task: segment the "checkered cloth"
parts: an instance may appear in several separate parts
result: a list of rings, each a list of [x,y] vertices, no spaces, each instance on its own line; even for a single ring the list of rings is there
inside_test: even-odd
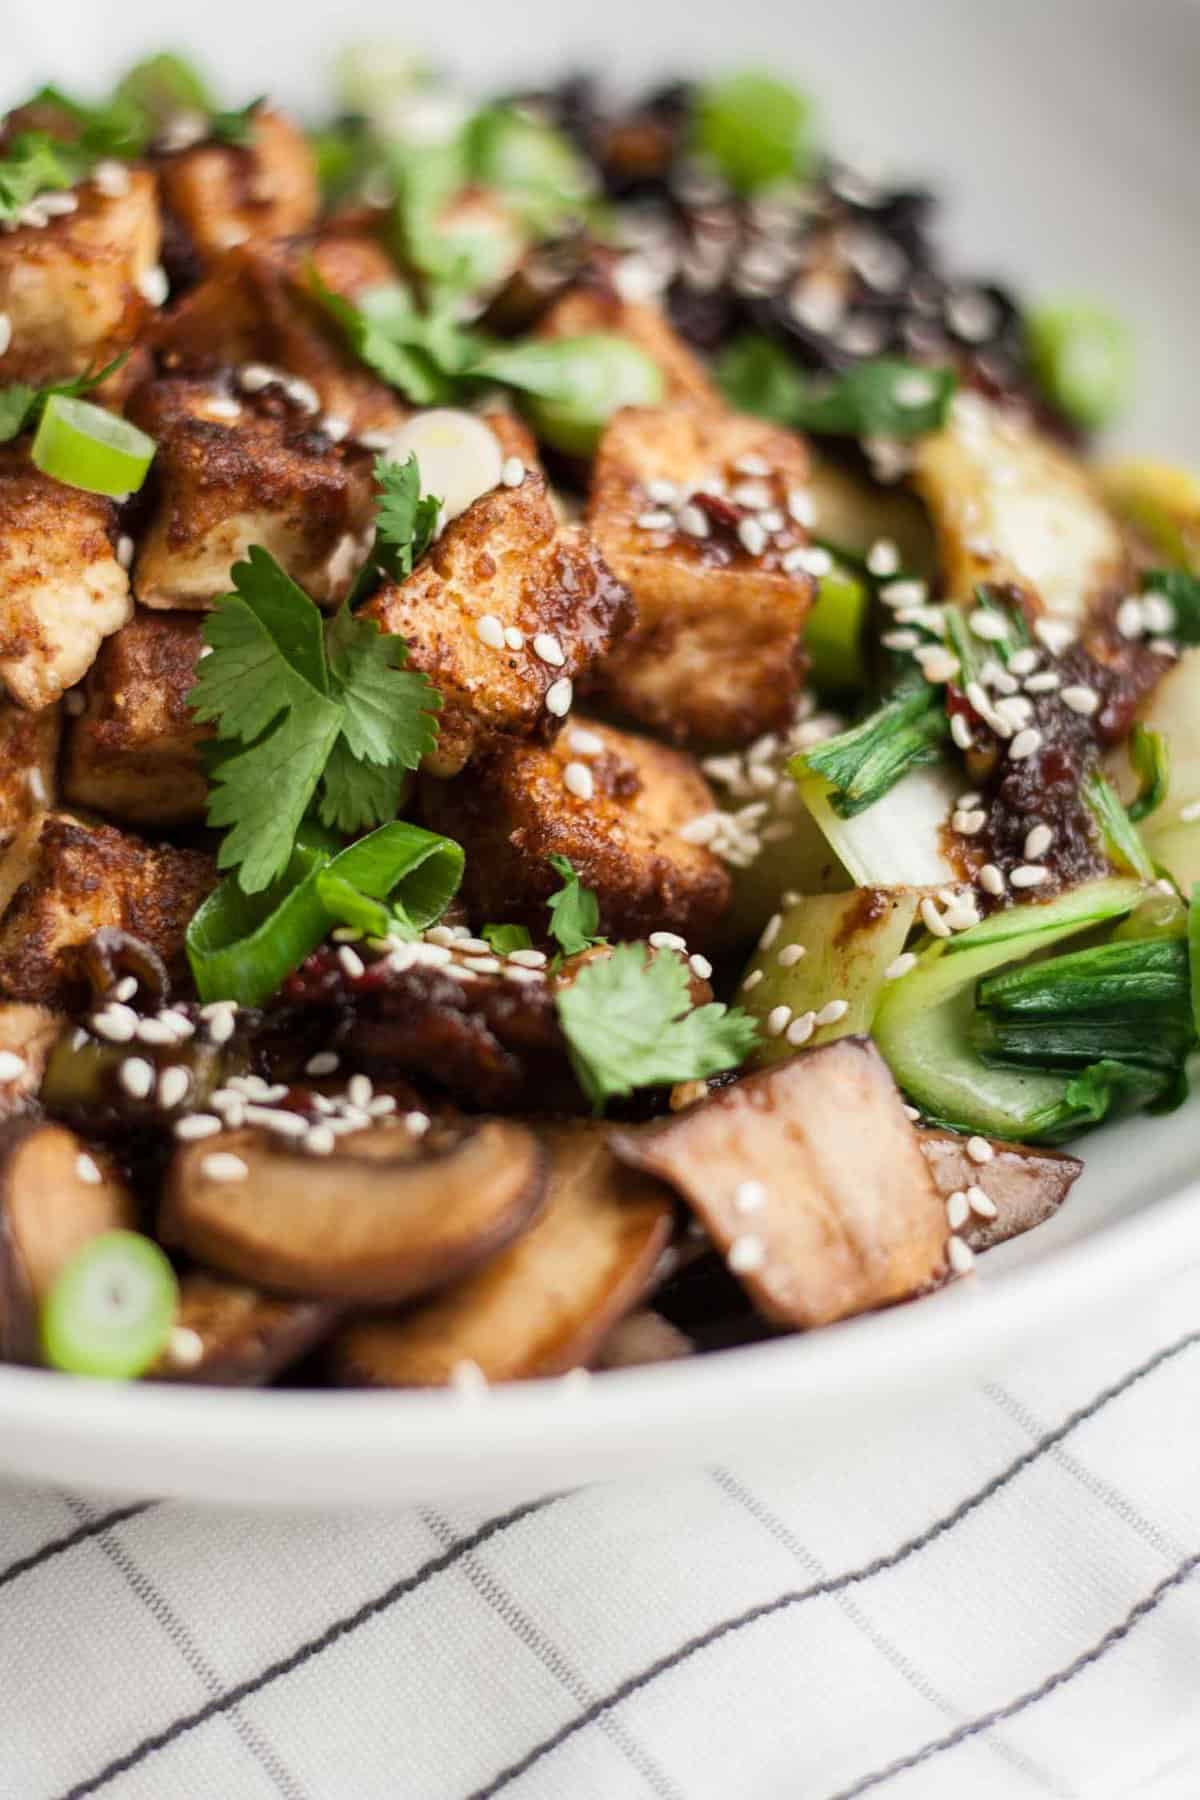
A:
[[[913,1393],[908,1410],[809,1449],[801,1405],[779,1424],[776,1459],[564,1494],[488,1515],[453,1504],[379,1515],[244,1516],[168,1503],[116,1507],[70,1494],[8,1491],[0,1515],[0,1796],[14,1800],[101,1794],[127,1800],[467,1800],[502,1794],[523,1800],[846,1800],[878,1790],[893,1800],[987,1800],[1050,1794],[1092,1800],[1193,1800],[1200,1791],[1200,1513],[1200,1264],[1060,1342],[1049,1338],[991,1380]]]

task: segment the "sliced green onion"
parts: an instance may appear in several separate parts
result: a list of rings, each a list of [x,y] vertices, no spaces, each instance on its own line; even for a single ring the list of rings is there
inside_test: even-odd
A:
[[[1134,363],[1133,336],[1124,321],[1088,300],[1064,300],[1035,309],[1027,323],[1030,360],[1044,392],[1070,418],[1087,429],[1097,429],[1110,423],[1122,411],[1132,383]]]
[[[167,1256],[153,1240],[135,1232],[119,1229],[96,1237],[74,1255],[59,1275],[41,1308],[40,1327],[43,1354],[48,1365],[75,1374],[113,1379],[128,1379],[138,1376],[154,1362],[166,1344],[177,1315],[179,1294],[175,1274]]]
[[[439,918],[460,884],[465,860],[460,845],[402,821],[378,829],[335,856],[330,838],[306,825],[283,877],[264,892],[248,897],[232,875],[202,904],[189,926],[185,946],[201,1000],[233,999],[244,1005],[262,1005],[338,924],[348,924],[373,936],[402,935],[424,928]]]
[[[126,420],[88,402],[56,394],[47,400],[31,449],[32,461],[43,473],[70,486],[114,498],[123,497],[141,488],[156,450],[155,441]]]
[[[810,659],[812,682],[822,692],[841,693],[861,691],[867,682],[863,650],[864,629],[870,602],[870,587],[843,563],[837,562],[829,573],[819,579],[816,599],[805,624],[805,647]]]
[[[1115,789],[1105,776],[1097,770],[1092,770],[1081,785],[1081,793],[1098,826],[1105,849],[1115,869],[1153,881],[1156,876],[1155,866],[1129,814],[1123,805]]]

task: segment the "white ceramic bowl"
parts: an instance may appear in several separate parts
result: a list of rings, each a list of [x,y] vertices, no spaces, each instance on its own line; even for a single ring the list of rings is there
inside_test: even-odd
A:
[[[1200,7],[1191,0],[1007,0],[1002,8],[979,0],[838,0],[837,5],[780,8],[777,0],[738,0],[735,6],[611,0],[601,10],[570,0],[529,0],[509,14],[452,0],[404,15],[376,0],[323,7],[314,0],[291,0],[286,17],[220,0],[173,18],[161,7],[128,0],[118,9],[63,0],[6,22],[5,102],[43,78],[95,87],[126,61],[166,43],[196,50],[226,83],[231,102],[267,87],[285,101],[319,102],[333,49],[348,40],[441,29],[437,44],[421,44],[481,86],[591,65],[620,82],[741,63],[786,68],[824,98],[832,139],[844,150],[930,178],[948,198],[947,237],[969,271],[1018,275],[1032,292],[1078,290],[1107,296],[1139,329],[1142,365],[1137,404],[1123,436],[1130,448],[1200,462],[1200,387],[1193,364],[1200,255],[1195,170],[1200,164]],[[940,1378],[1001,1359],[1007,1347],[1073,1315],[1086,1331],[1200,1245],[1200,1104],[1162,1120],[1145,1119],[1088,1140],[1086,1174],[1054,1222],[984,1258],[977,1276],[925,1301],[814,1334],[591,1382],[525,1384],[471,1403],[445,1394],[254,1393],[113,1386],[0,1368],[0,1471],[94,1488],[264,1504],[372,1504],[455,1493],[521,1496],[677,1459],[704,1459],[788,1433],[815,1463],[826,1433],[868,1427],[873,1407],[924,1406]]]

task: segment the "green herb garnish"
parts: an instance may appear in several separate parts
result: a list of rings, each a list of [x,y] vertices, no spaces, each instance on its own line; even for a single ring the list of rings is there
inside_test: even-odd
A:
[[[512,924],[486,924],[482,929],[481,936],[499,956],[508,956],[514,952],[532,947],[532,938],[528,929],[522,925]]]
[[[948,730],[941,692],[922,681],[912,689],[886,701],[859,724],[792,757],[787,766],[794,780],[816,775],[830,784],[829,804],[842,818],[850,818],[874,805],[912,769],[939,761]]]
[[[23,383],[14,383],[0,390],[0,443],[7,442],[38,423],[47,402],[54,396],[74,398],[83,396],[94,390],[125,364],[130,353],[125,351],[96,372],[87,372],[67,380],[38,387]]]
[[[93,158],[77,146],[59,141],[44,131],[22,132],[12,139],[0,159],[0,223],[16,223],[23,209],[32,203],[41,192],[70,189],[81,179]]]
[[[816,157],[813,103],[806,94],[765,73],[743,72],[704,85],[697,94],[693,135],[696,149],[712,160],[725,178],[739,191],[746,192],[811,173]]]
[[[556,873],[562,877],[563,885],[547,902],[550,918],[549,930],[564,955],[571,956],[582,952],[598,941],[599,909],[596,893],[582,885],[578,874],[569,859],[559,854],[552,854],[547,860]]]
[[[826,435],[909,440],[937,431],[944,425],[957,383],[956,373],[950,368],[929,368],[888,356],[860,362],[833,378],[813,378],[803,375],[787,352],[766,338],[750,336],[735,341],[717,361],[716,377],[730,403],[741,410],[756,413],[793,428]]]
[[[1131,764],[1139,785],[1138,792],[1127,808],[1129,818],[1136,824],[1153,814],[1166,800],[1170,778],[1170,753],[1168,739],[1164,733],[1149,729],[1139,721],[1134,726],[1128,741],[1128,748]]]

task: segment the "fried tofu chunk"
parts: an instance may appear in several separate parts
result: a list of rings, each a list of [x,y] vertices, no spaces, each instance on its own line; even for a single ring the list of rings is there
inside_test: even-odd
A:
[[[615,334],[631,340],[657,364],[665,380],[664,399],[667,404],[690,404],[718,411],[724,410],[724,400],[710,379],[701,361],[678,335],[662,310],[649,302],[626,300],[605,284],[582,283],[569,290],[543,315],[536,336],[558,338],[601,332]]]
[[[86,681],[84,711],[69,724],[63,781],[66,802],[140,825],[168,826],[196,822],[204,818],[207,786],[199,755],[199,742],[212,732],[192,717],[187,704],[202,646],[202,614],[152,612],[139,608],[130,623],[106,642]]]
[[[214,859],[200,852],[149,843],[106,824],[86,822],[63,812],[50,812],[31,821],[0,860],[0,992],[8,999],[65,1007],[84,999],[81,951],[93,934],[103,927],[120,927],[149,943],[176,975],[185,972],[184,937],[188,921],[217,881]]]
[[[51,1052],[57,1040],[62,1022],[58,1014],[46,1007],[14,1002],[0,1004],[0,1050],[20,1058],[22,1066],[18,1073],[0,1080],[0,1121],[30,1110],[36,1100]]]
[[[407,639],[410,665],[425,672],[443,696],[438,745],[424,765],[433,775],[456,775],[470,757],[498,739],[546,739],[555,733],[570,702],[572,683],[606,652],[631,618],[628,597],[585,532],[557,526],[543,476],[528,472],[519,488],[497,487],[479,498],[449,526],[409,578],[402,583],[385,582],[362,611],[385,631]]]
[[[468,853],[463,893],[474,919],[521,922],[544,934],[547,924],[546,901],[562,884],[547,860],[552,854],[566,856],[599,901],[601,932],[614,938],[641,938],[658,929],[674,930],[696,949],[710,943],[730,895],[729,871],[710,851],[684,841],[679,828],[713,807],[713,793],[690,755],[593,721],[574,718],[552,745],[511,745],[495,750],[450,783],[427,780],[422,787],[424,815],[434,829],[456,837]]]
[[[128,575],[117,556],[116,511],[111,501],[56,482],[33,468],[24,449],[13,444],[0,449],[0,683],[18,704],[33,711],[52,705],[87,672],[104,638],[125,624],[132,611]]]
[[[320,195],[315,159],[305,135],[295,123],[277,111],[262,106],[253,114],[248,144],[235,146],[207,140],[160,157],[158,167],[164,205],[174,226],[185,236],[195,257],[203,267],[230,248],[257,239],[288,236],[307,230],[317,217]]]
[[[759,419],[676,408],[622,410],[611,420],[598,449],[587,522],[607,562],[634,595],[638,624],[609,658],[600,675],[602,691],[623,713],[680,742],[737,744],[786,725],[801,682],[803,627],[815,593],[814,578],[797,565],[808,538],[793,514],[808,512],[801,500],[810,473],[806,447],[798,437]]]
[[[392,390],[363,366],[346,344],[337,326],[308,290],[311,270],[334,292],[352,300],[368,289],[397,282],[397,271],[380,246],[366,235],[330,231],[316,236],[247,244],[220,257],[204,280],[164,317],[156,331],[155,343],[165,368],[195,373],[252,364],[277,369],[310,384],[324,413],[344,422],[352,433],[392,430],[407,414]]]
[[[1078,624],[1103,601],[1122,593],[1131,575],[1121,531],[1081,463],[1019,418],[971,392],[957,396],[946,428],[916,445],[914,481],[934,520],[948,594],[968,604],[978,583],[1011,584],[1026,594],[1034,608]]]
[[[11,341],[2,359],[3,382],[22,381],[36,385],[69,377],[104,365],[134,342],[151,310],[141,286],[159,262],[160,218],[154,178],[146,169],[123,169],[118,192],[104,191],[92,180],[59,198],[75,200],[74,210],[56,215],[40,226],[30,224],[0,235],[0,309],[11,327]]]
[[[4,849],[34,814],[54,804],[57,759],[62,719],[61,709],[55,705],[34,713],[0,700],[0,850]]]
[[[149,608],[203,608],[231,590],[231,567],[255,544],[263,546],[317,603],[336,605],[344,596],[368,548],[373,527],[373,482],[370,458],[334,442],[274,384],[256,394],[232,393],[221,377],[168,377],[145,384],[130,400],[129,416],[156,440],[156,505],[139,546],[132,577],[136,597]]]

